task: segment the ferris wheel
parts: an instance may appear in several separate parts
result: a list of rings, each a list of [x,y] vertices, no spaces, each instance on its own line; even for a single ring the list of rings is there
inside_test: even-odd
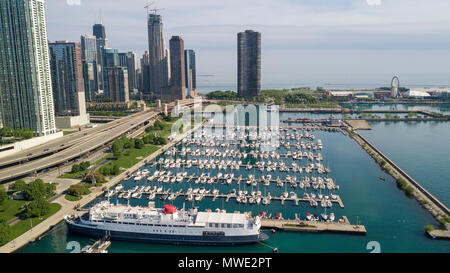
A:
[[[400,85],[399,78],[396,76],[394,76],[391,82],[391,95],[394,99],[395,98],[399,97],[399,89]]]

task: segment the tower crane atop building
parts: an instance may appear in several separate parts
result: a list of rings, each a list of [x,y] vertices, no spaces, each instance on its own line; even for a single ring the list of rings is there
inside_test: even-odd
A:
[[[149,17],[151,8],[151,6],[155,4],[154,0],[153,2],[149,2],[144,8],[148,9],[147,10],[147,17]]]
[[[155,8],[150,10],[150,11],[154,11],[154,14],[157,15],[157,11],[161,10],[165,10],[165,8],[159,8],[155,7]]]

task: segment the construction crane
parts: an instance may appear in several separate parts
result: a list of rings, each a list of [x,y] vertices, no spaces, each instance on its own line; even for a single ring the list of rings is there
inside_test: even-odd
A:
[[[155,4],[154,0],[153,2],[147,4],[144,8],[148,9],[147,10],[147,17],[149,17],[150,9],[151,6]]]
[[[151,9],[152,12],[153,10],[156,16],[157,12],[157,11],[162,10],[166,10],[163,8],[156,8],[156,6],[154,9]]]

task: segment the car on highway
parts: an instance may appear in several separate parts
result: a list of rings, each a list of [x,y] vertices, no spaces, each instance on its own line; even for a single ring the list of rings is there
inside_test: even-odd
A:
[[[46,152],[50,150],[51,149],[48,148],[44,149],[44,152]]]
[[[32,156],[34,154],[30,153],[28,154],[26,155],[28,156]]]

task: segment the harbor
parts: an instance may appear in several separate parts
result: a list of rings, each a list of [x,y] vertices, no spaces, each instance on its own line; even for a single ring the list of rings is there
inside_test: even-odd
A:
[[[235,137],[226,141],[212,138],[212,133],[207,135],[210,141],[201,140],[202,146],[197,146],[194,140],[180,141],[175,151],[170,148],[138,170],[148,170],[149,175],[140,177],[139,172],[133,171],[120,183],[124,188],[109,197],[110,201],[125,204],[145,206],[149,202],[150,192],[145,193],[145,187],[163,187],[163,194],[155,194],[154,202],[161,206],[166,203],[173,204],[177,207],[194,206],[204,210],[218,208],[223,208],[230,212],[235,211],[250,212],[258,216],[261,212],[267,217],[262,219],[263,228],[270,236],[268,243],[283,252],[298,251],[298,246],[310,241],[308,251],[315,251],[315,244],[325,246],[328,239],[345,245],[347,241],[340,233],[365,235],[351,239],[352,250],[364,252],[366,240],[390,240],[387,236],[395,235],[396,241],[411,240],[409,235],[395,232],[407,224],[423,231],[423,223],[431,221],[426,214],[412,216],[411,212],[415,210],[403,201],[404,197],[395,190],[391,193],[392,184],[377,181],[382,174],[379,169],[360,148],[355,147],[343,131],[314,130],[308,131],[299,129],[298,134],[304,135],[308,132],[315,135],[314,140],[300,138],[299,142],[316,142],[321,138],[323,146],[322,150],[307,149],[308,156],[304,156],[299,160],[287,155],[288,149],[282,145],[282,138],[278,147],[271,147],[265,140],[254,141],[260,144],[258,156],[254,159],[250,154],[255,147],[241,147]],[[297,205],[293,199],[286,199],[283,205],[281,198],[284,192],[294,192],[300,200],[305,192],[319,194],[321,189],[314,190],[311,182],[310,188],[300,188],[300,184],[306,176],[313,177],[331,178],[339,189],[323,190],[322,197],[327,196],[332,200],[331,195],[335,193],[346,206],[341,206],[336,202],[325,211],[325,206],[312,207],[310,202],[303,200]],[[114,243],[110,251],[126,252],[131,245],[133,252],[164,252],[170,249],[162,246]],[[361,207],[378,207],[377,211],[388,211],[393,201],[397,199],[395,214],[387,213],[376,215],[370,210],[362,213]],[[266,252],[266,248],[256,245],[250,246],[234,247],[232,251]],[[187,201],[189,188],[208,191],[201,200],[195,200],[198,194],[192,194],[193,201]],[[135,193],[144,187],[139,198],[118,198],[120,193],[133,190],[138,187]],[[315,168],[308,174],[305,167],[318,163],[331,171],[319,174]],[[375,223],[388,222],[394,229],[388,231],[379,229]],[[424,246],[432,247],[424,235],[414,238]],[[312,162],[308,158],[310,151],[315,155],[322,154],[323,160],[319,161],[314,157]],[[296,188],[292,187],[287,177],[298,176]],[[246,203],[236,201],[240,191],[245,192]],[[330,216],[331,212],[335,214],[335,221],[324,220],[321,214]],[[272,174],[269,186],[264,186],[264,175]],[[270,193],[272,201],[269,205],[264,205],[262,200]],[[261,203],[248,203],[250,197],[257,199],[260,191]],[[349,174],[347,166],[371,166],[359,169],[355,168]],[[231,146],[209,146],[205,143],[225,143]],[[282,232],[291,229],[303,233],[299,238],[293,232]],[[319,221],[307,221],[308,212],[312,217],[317,217]],[[288,150],[295,150],[296,139],[291,142]],[[280,170],[279,162],[285,162],[285,171]],[[358,223],[363,223],[365,227],[355,231],[353,226],[363,226]],[[179,248],[184,252],[200,248]],[[227,182],[231,173],[235,173],[229,185]],[[434,244],[441,250],[447,248],[441,244]],[[267,161],[278,162],[277,166],[269,165]],[[344,149],[350,156],[340,156]],[[265,162],[263,172],[259,169],[262,163],[256,162]],[[283,187],[276,185],[278,176]],[[382,191],[383,199],[374,193]],[[60,230],[64,227],[60,226],[48,235]],[[286,130],[282,135],[295,133]],[[159,174],[149,181],[157,170]],[[281,232],[271,233],[272,228]],[[348,219],[357,224],[350,225]],[[386,176],[386,182],[393,180]],[[221,252],[229,249],[222,247]],[[297,163],[296,169],[291,163]],[[248,179],[251,174],[255,179]],[[201,130],[210,129],[206,126]],[[236,197],[232,194],[234,188]],[[243,159],[246,152],[248,157]],[[294,128],[280,128],[290,130]],[[277,218],[281,216],[287,220]],[[107,198],[104,194],[101,199]],[[220,172],[222,177],[218,179]],[[364,190],[358,190],[362,186]]]

